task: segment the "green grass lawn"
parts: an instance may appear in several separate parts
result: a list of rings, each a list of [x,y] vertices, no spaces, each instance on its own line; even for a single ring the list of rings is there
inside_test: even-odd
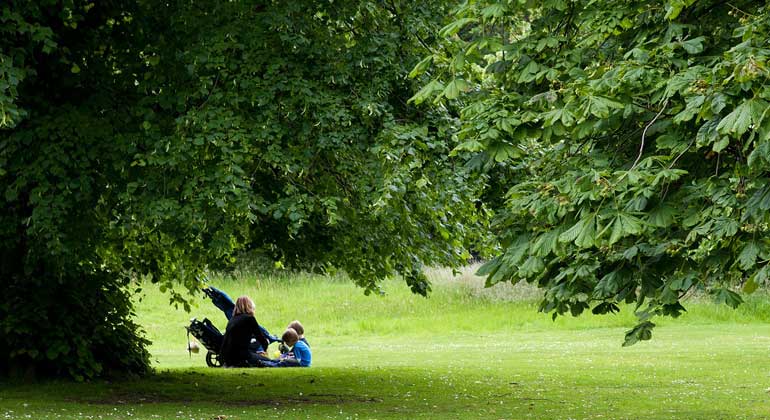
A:
[[[276,335],[294,318],[302,321],[313,350],[313,367],[308,369],[214,369],[205,367],[204,352],[188,357],[184,327],[192,316],[208,317],[224,328],[225,317],[207,301],[199,299],[191,314],[168,306],[167,298],[149,285],[137,306],[138,318],[152,340],[151,352],[158,374],[145,379],[75,384],[64,382],[0,385],[0,419],[43,418],[172,419],[336,418],[647,419],[770,419],[770,298],[758,294],[736,311],[698,299],[689,302],[687,314],[676,320],[660,320],[652,341],[622,349],[623,333],[635,322],[629,307],[616,315],[556,319],[536,312],[536,290],[519,286],[482,289],[480,280],[468,274],[454,278],[441,270],[433,274],[434,290],[429,299],[412,295],[400,281],[385,282],[383,296],[366,296],[345,278],[299,277],[216,279],[213,283],[235,297],[247,293],[256,301],[258,320]]]

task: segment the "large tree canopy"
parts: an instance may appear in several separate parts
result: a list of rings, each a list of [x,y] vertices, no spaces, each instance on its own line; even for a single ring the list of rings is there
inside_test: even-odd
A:
[[[533,281],[545,290],[541,309],[554,314],[613,313],[621,302],[635,303],[640,323],[625,336],[627,345],[650,337],[655,315],[679,316],[687,293],[702,289],[732,307],[770,278],[770,217],[770,83],[770,10],[762,2],[670,1],[478,0],[463,2],[445,27],[448,1],[278,1],[13,0],[0,3],[0,274],[5,290],[0,305],[0,360],[5,367],[84,378],[110,371],[146,372],[149,358],[139,327],[132,322],[131,292],[138,278],[149,278],[170,293],[171,302],[187,306],[185,289],[195,291],[207,266],[230,264],[243,250],[258,250],[284,265],[344,270],[369,293],[387,275],[402,275],[413,291],[426,295],[430,288],[421,270],[425,264],[456,265],[466,260],[469,247],[484,243],[485,205],[495,210],[492,230],[503,245],[501,254],[481,268],[489,283]]]
[[[457,11],[456,20],[442,29],[443,45],[414,68],[413,75],[428,71],[433,78],[412,99],[418,103],[430,100],[458,109],[462,120],[461,143],[455,150],[477,153],[471,166],[496,174],[491,196],[498,205],[494,229],[504,245],[503,253],[480,269],[491,285],[503,281],[536,283],[546,291],[540,309],[556,314],[605,313],[616,311],[620,302],[635,303],[639,324],[626,335],[626,344],[650,338],[654,315],[678,316],[684,309],[681,299],[693,290],[705,290],[733,308],[742,301],[739,290],[749,293],[769,280],[770,243],[767,238],[770,204],[770,91],[768,61],[770,54],[770,11],[763,1],[613,1],[515,1],[469,1]]]
[[[469,181],[467,172],[450,157],[453,122],[440,111],[422,111],[406,104],[417,83],[405,77],[441,25],[445,2],[292,1],[52,1],[7,1],[0,5],[0,207],[0,276],[5,287],[0,305],[0,358],[3,366],[82,378],[114,370],[144,372],[149,360],[139,328],[131,320],[130,293],[134,279],[149,277],[169,292],[173,302],[188,305],[175,283],[194,291],[207,264],[231,262],[240,250],[259,249],[285,265],[311,264],[327,269],[343,269],[368,292],[385,276],[402,274],[414,292],[425,294],[430,288],[421,270],[424,264],[455,265],[464,261],[482,223],[475,198],[481,185]]]

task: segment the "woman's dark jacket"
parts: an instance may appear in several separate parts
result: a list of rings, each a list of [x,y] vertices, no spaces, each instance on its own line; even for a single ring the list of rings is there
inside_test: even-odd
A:
[[[244,366],[250,358],[249,347],[252,337],[256,339],[261,344],[263,349],[267,349],[269,342],[263,334],[254,316],[246,314],[240,314],[231,318],[227,325],[220,353],[220,355],[225,365],[232,366]]]

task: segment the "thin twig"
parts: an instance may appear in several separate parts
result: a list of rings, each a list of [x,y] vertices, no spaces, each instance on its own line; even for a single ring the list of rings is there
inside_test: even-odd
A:
[[[693,142],[692,140],[685,149],[672,161],[668,168],[669,169],[671,169],[675,164],[689,149],[692,146]]]
[[[693,139],[688,145],[671,163],[668,167],[668,169],[672,169],[676,163],[689,149],[693,144],[694,140]],[[661,197],[661,201],[665,200],[666,197],[668,193],[671,183],[667,182],[665,186],[665,188]]]
[[[198,110],[202,109],[206,103],[207,103],[213,92],[216,88],[219,80],[219,74],[217,74],[214,82],[204,101],[198,106]]]
[[[667,99],[660,110],[654,118],[648,123],[644,129],[642,134],[640,147],[638,155],[636,159],[631,167],[629,171],[633,170],[637,165],[642,155],[645,144],[645,140],[646,134],[648,130],[657,120],[662,114],[666,108],[668,103]]]
[[[734,10],[746,16],[756,17],[756,15],[749,13],[737,7],[731,3],[729,2],[725,3]]]

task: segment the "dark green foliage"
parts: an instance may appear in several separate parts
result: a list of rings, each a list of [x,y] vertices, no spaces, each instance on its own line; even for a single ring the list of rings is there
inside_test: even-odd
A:
[[[105,274],[84,274],[79,278],[55,278],[43,276],[5,279],[5,298],[0,306],[3,314],[3,346],[9,349],[3,356],[8,362],[7,366],[13,376],[69,376],[78,380],[100,375],[113,376],[128,372],[139,374],[147,372],[150,356],[145,347],[149,342],[138,336],[140,329],[132,320],[134,314],[129,295],[123,286],[115,284],[114,278],[104,278]]]
[[[0,6],[0,54],[0,192],[4,201],[0,216],[0,276],[9,289],[0,307],[0,361],[16,370],[36,369],[39,373],[88,378],[114,370],[144,373],[149,365],[140,330],[131,320],[130,292],[137,278],[149,278],[170,294],[171,303],[188,308],[185,292],[197,290],[207,265],[228,266],[244,249],[267,253],[281,265],[346,271],[368,294],[384,276],[402,275],[415,293],[425,294],[430,290],[421,268],[429,264],[456,265],[465,261],[469,244],[483,242],[479,233],[483,221],[474,199],[483,186],[469,182],[467,172],[448,155],[454,147],[454,121],[441,112],[418,110],[406,104],[417,83],[405,78],[445,14],[443,3],[341,1],[333,2],[299,1],[286,3],[157,1],[57,2],[7,2]]]
[[[443,52],[432,55],[433,66],[417,65],[414,74],[429,70],[435,78],[412,98],[418,103],[431,99],[461,108],[460,150],[476,153],[477,168],[503,172],[493,189],[497,197],[495,229],[505,249],[481,269],[491,284],[503,281],[533,281],[545,290],[542,310],[576,315],[592,307],[595,313],[609,313],[617,302],[636,302],[640,324],[627,335],[627,344],[650,338],[653,324],[647,320],[656,315],[678,316],[684,309],[679,300],[695,289],[713,293],[717,300],[735,308],[742,300],[735,290],[750,292],[767,282],[770,245],[767,240],[770,181],[768,174],[770,135],[768,74],[770,11],[764,2],[677,1],[500,1],[470,1],[457,11],[456,20],[440,32],[446,39]]]
[[[6,131],[0,131],[0,185],[3,203],[0,213],[0,269],[4,298],[0,304],[1,354],[2,365],[15,375],[64,375],[79,379],[124,372],[143,373],[149,369],[149,357],[139,328],[132,320],[132,307],[128,290],[129,276],[97,257],[104,247],[119,169],[116,165],[127,148],[127,142],[117,139],[122,121],[104,112],[110,92],[102,90],[109,84],[105,77],[92,79],[94,92],[84,87],[78,77],[77,57],[87,55],[104,34],[104,23],[119,11],[70,4],[58,5],[54,2],[15,2],[0,7],[0,13],[6,20],[2,28],[13,35],[2,37],[2,59],[12,67],[6,75],[18,74],[17,83],[0,99]]]
[[[283,7],[235,15],[226,10],[203,31],[199,24],[179,31],[187,49],[183,56],[159,56],[160,62],[182,60],[171,67],[185,67],[192,78],[190,85],[175,87],[174,93],[185,92],[195,105],[170,121],[150,121],[163,135],[143,162],[175,171],[165,160],[172,156],[188,156],[187,163],[212,170],[211,177],[223,177],[230,189],[215,192],[215,205],[228,210],[212,214],[251,220],[253,224],[224,223],[241,228],[249,246],[266,250],[285,265],[300,266],[312,263],[328,269],[343,268],[367,290],[375,288],[377,280],[390,273],[403,274],[416,292],[427,293],[427,286],[420,274],[424,262],[451,264],[461,260],[467,225],[475,224],[473,198],[478,187],[466,182],[467,174],[446,157],[451,147],[450,121],[439,114],[424,114],[406,105],[414,85],[403,77],[417,55],[423,53],[415,34],[436,9],[397,3],[381,7],[357,2],[330,5],[311,3],[315,13],[308,13],[309,5],[299,2]],[[178,191],[196,190],[185,176],[190,170],[185,168],[173,178]],[[151,76],[148,89],[161,90],[167,78]],[[167,124],[174,134],[162,133]]]

